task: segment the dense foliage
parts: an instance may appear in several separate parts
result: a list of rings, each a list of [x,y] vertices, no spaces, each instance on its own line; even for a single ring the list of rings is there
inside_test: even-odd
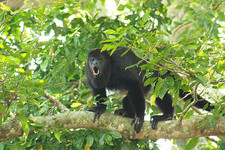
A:
[[[180,88],[187,91],[199,86],[198,91],[213,101],[216,108],[210,115],[211,119],[209,124],[212,129],[215,123],[214,118],[219,117],[224,110],[225,96],[219,91],[225,87],[225,59],[224,38],[225,2],[221,1],[199,0],[195,1],[187,0],[177,1],[173,0],[162,3],[162,0],[128,1],[123,3],[115,2],[118,6],[115,11],[117,15],[109,17],[101,9],[106,1],[89,1],[75,0],[50,2],[45,5],[38,1],[28,1],[21,7],[13,9],[4,2],[0,2],[0,81],[1,85],[0,96],[0,124],[12,118],[20,119],[25,133],[22,137],[0,143],[0,149],[71,149],[157,149],[156,140],[124,140],[119,133],[110,131],[102,131],[87,129],[66,130],[59,127],[47,132],[40,132],[37,125],[32,123],[32,117],[57,114],[61,111],[45,97],[45,92],[50,94],[72,111],[85,110],[94,103],[90,90],[86,85],[85,73],[84,68],[87,55],[93,48],[114,49],[118,46],[125,46],[131,48],[140,57],[146,60],[149,64],[140,66],[147,71],[146,78],[150,76],[153,70],[159,70],[163,74],[167,69],[174,73],[175,79],[169,77],[164,79],[159,78],[156,84],[156,78],[149,78],[144,84],[152,84],[155,88],[154,92],[150,93],[147,114],[159,113],[153,107],[156,96],[163,97],[168,87],[174,96],[174,103],[178,117],[190,102],[183,103],[178,97]],[[221,136],[217,143],[212,144],[210,139],[206,139],[207,143],[201,145],[206,149],[225,148],[224,140]],[[108,112],[112,112],[114,108],[119,107],[121,97],[111,96],[108,102]],[[198,144],[198,139],[192,139],[186,144],[187,148],[192,148]],[[184,117],[189,118],[195,111],[190,110]],[[35,128],[35,133],[28,135],[30,128]],[[151,107],[153,111],[149,112]]]

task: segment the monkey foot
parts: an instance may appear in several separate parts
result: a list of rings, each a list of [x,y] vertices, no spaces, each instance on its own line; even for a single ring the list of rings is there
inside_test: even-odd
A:
[[[154,131],[157,127],[159,121],[161,121],[172,120],[173,118],[174,117],[170,117],[162,115],[153,115],[155,116],[151,116],[150,123],[152,127],[153,130],[154,128]]]
[[[94,117],[93,122],[95,122],[97,118],[99,121],[100,116],[104,113],[106,109],[106,105],[99,105],[95,107],[91,107],[87,110],[90,111],[95,112],[95,113]]]

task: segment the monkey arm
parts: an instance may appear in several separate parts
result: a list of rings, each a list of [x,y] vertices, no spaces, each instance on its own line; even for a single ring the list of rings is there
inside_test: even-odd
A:
[[[107,98],[106,93],[106,92],[105,88],[99,89],[92,88],[94,89],[92,89],[93,91],[93,96],[97,99],[95,99],[97,102],[97,106],[91,107],[87,110],[90,111],[95,112],[94,118],[93,121],[94,122],[97,120],[95,119],[99,119],[101,115],[105,112],[106,108],[107,105],[103,104],[104,103],[106,98]]]

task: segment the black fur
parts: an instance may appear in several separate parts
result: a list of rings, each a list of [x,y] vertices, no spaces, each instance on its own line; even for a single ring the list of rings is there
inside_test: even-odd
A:
[[[128,50],[124,48],[119,47],[110,57],[110,51],[105,51],[101,52],[101,49],[95,49],[90,52],[87,58],[86,68],[87,84],[91,87],[93,92],[93,96],[97,96],[96,98],[97,102],[97,106],[89,108],[89,111],[95,112],[94,121],[100,117],[102,113],[104,113],[106,109],[106,105],[102,103],[106,97],[106,89],[127,90],[128,92],[127,96],[122,101],[123,108],[115,111],[115,114],[127,117],[133,118],[132,124],[134,124],[134,128],[137,133],[141,130],[144,121],[145,107],[146,103],[145,98],[151,89],[151,85],[145,86],[143,80],[145,73],[144,71],[141,71],[141,68],[137,66],[128,69],[126,68],[141,61],[140,57],[139,59],[130,49],[125,55],[121,55]],[[156,129],[158,121],[160,121],[173,119],[174,115],[174,108],[172,105],[172,97],[170,94],[166,93],[163,100],[156,98],[156,104],[163,115],[156,115],[152,116],[150,121],[153,129]],[[209,102],[205,101],[200,101],[194,106],[202,108]],[[180,96],[184,97],[187,93],[180,90]],[[170,74],[169,70],[168,72],[160,77],[164,78]],[[193,100],[192,96],[189,96],[184,99],[186,100],[190,99]],[[160,74],[156,72],[152,75],[156,77]],[[208,107],[207,110],[209,111],[214,107]],[[147,63],[143,60],[140,65]]]

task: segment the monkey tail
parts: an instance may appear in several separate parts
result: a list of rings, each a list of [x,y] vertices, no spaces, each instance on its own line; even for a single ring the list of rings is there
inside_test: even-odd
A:
[[[205,111],[206,110],[210,112],[213,108],[214,110],[214,106],[211,106],[211,103],[203,98],[199,95],[197,95],[198,99],[198,102],[194,105],[195,107],[203,109],[203,107]],[[179,97],[180,95],[181,99],[182,97],[184,101],[190,100],[193,101],[194,99],[193,100],[193,95],[189,94],[189,92],[184,92],[184,91],[180,89]],[[207,104],[207,108],[206,106]]]

